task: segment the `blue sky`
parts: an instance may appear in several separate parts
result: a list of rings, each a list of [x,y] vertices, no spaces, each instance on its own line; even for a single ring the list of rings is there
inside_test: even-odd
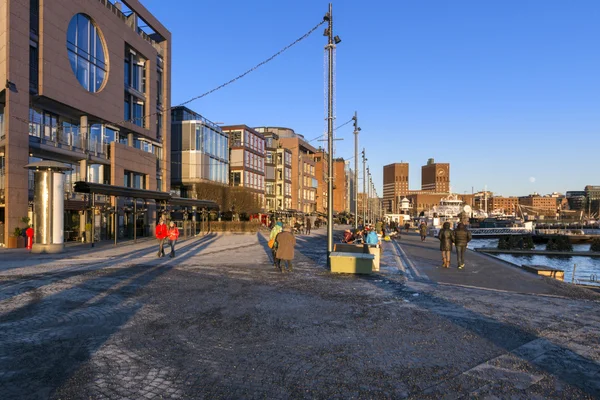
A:
[[[346,0],[333,2],[334,31],[343,41],[337,46],[336,90],[336,126],[346,122],[358,110],[361,148],[365,146],[368,161],[378,193],[382,195],[382,165],[402,161],[410,163],[410,189],[420,189],[420,170],[428,158],[451,163],[451,186],[457,194],[487,188],[501,195],[525,195],[535,191],[544,194],[554,191],[581,190],[587,184],[600,184],[597,166],[600,150],[600,2],[596,0],[489,0],[412,0],[380,1]],[[144,5],[173,33],[172,104],[176,105],[220,85],[267,58],[318,24],[327,10],[328,1],[314,0],[290,1],[254,1],[142,0]],[[324,27],[274,60],[235,83],[187,106],[213,121],[254,126],[287,126],[311,140],[325,132],[324,65]],[[336,157],[352,158],[355,152],[351,123],[337,131]]]

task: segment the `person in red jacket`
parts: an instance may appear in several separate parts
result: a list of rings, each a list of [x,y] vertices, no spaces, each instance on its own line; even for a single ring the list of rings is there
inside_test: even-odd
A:
[[[169,257],[171,258],[175,257],[175,245],[180,233],[179,234],[179,230],[177,226],[175,226],[174,222],[170,222],[168,232],[168,236],[169,244],[171,248],[171,251]]]
[[[164,249],[164,243],[168,235],[167,227],[163,218],[161,217],[158,224],[156,225],[155,234],[156,237],[159,243],[158,257],[164,257],[165,254]]]

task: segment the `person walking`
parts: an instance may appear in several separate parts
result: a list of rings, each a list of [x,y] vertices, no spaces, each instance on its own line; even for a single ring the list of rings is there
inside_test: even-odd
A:
[[[450,228],[450,222],[444,222],[442,229],[439,232],[438,238],[440,241],[440,249],[442,253],[442,257],[443,263],[442,268],[450,268],[452,245],[453,234]]]
[[[427,224],[426,226],[425,222],[421,222],[419,229],[420,234],[421,238],[421,241],[425,241],[427,234]]]
[[[288,272],[293,272],[293,267],[292,262],[294,258],[294,249],[296,244],[296,240],[291,230],[291,226],[287,229],[283,229],[276,237],[277,249],[276,254],[277,262],[277,266],[282,273],[287,269]],[[281,260],[285,261],[286,267],[285,269],[281,264]]]
[[[307,217],[306,220],[305,226],[306,234],[309,235],[310,235],[311,231],[311,221],[309,217]]]
[[[274,226],[270,233],[269,240],[270,245],[271,243],[271,248],[273,260],[273,264],[276,268],[277,266],[277,262],[276,253],[277,249],[276,240],[276,236],[281,232],[283,227],[283,223],[281,221],[277,221]]]
[[[464,261],[464,254],[465,254],[468,242],[470,242],[472,238],[472,234],[466,227],[463,223],[459,223],[457,227],[453,232],[453,241],[455,245],[457,254],[458,269],[464,269],[465,266]]]
[[[404,227],[407,234],[409,232],[410,224],[411,223],[406,222],[404,225]]]
[[[168,232],[167,227],[163,218],[164,217],[161,217],[158,224],[156,225],[155,234],[156,237],[159,243],[158,257],[164,257],[165,254],[164,249],[164,243],[168,235]]]
[[[176,227],[174,222],[171,221],[169,225],[168,233],[168,237],[169,243],[171,250],[169,257],[174,259],[175,255],[175,245],[178,238],[180,234],[178,227]]]

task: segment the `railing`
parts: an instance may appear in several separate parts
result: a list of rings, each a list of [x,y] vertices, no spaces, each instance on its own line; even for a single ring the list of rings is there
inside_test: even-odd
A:
[[[96,156],[102,156],[108,159],[108,154],[109,144],[89,140],[87,141],[82,138],[79,133],[67,132],[58,132],[54,126],[47,135],[45,131],[43,136],[42,134],[44,127],[38,124],[30,123],[30,137],[38,138],[40,143],[59,147],[68,146],[72,150],[85,152],[86,150]]]
[[[532,230],[524,228],[516,227],[510,227],[506,228],[475,228],[470,230],[473,236],[482,235],[521,235],[532,234]]]

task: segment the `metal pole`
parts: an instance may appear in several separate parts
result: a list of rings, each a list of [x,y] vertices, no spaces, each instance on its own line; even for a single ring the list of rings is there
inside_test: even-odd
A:
[[[327,240],[328,238],[327,253],[328,267],[330,267],[330,255],[333,250],[333,69],[334,43],[333,26],[332,3],[329,3],[328,21],[329,25],[328,30],[328,80],[328,151],[329,155],[328,160],[328,195],[327,202],[328,206],[327,215]]]
[[[572,283],[574,283],[576,271],[576,264],[574,264],[574,267],[572,277]]]
[[[94,239],[95,241],[95,194],[91,193],[92,198],[91,217],[91,247],[95,247]]]
[[[367,159],[365,157],[365,151],[364,147],[362,152],[363,166],[363,199],[362,203],[363,215],[363,228],[366,224],[366,163]]]
[[[118,218],[118,214],[117,210],[118,210],[117,206],[118,202],[118,197],[116,196],[114,196],[114,242],[115,247],[117,244],[118,227],[117,224]]]
[[[358,136],[359,132],[358,123],[357,113],[355,110],[354,121],[355,147],[354,172],[354,210],[353,208],[354,214],[354,230],[358,229]]]
[[[133,207],[134,231],[134,243],[136,243],[137,237],[137,199],[134,198],[133,201],[134,205]]]

